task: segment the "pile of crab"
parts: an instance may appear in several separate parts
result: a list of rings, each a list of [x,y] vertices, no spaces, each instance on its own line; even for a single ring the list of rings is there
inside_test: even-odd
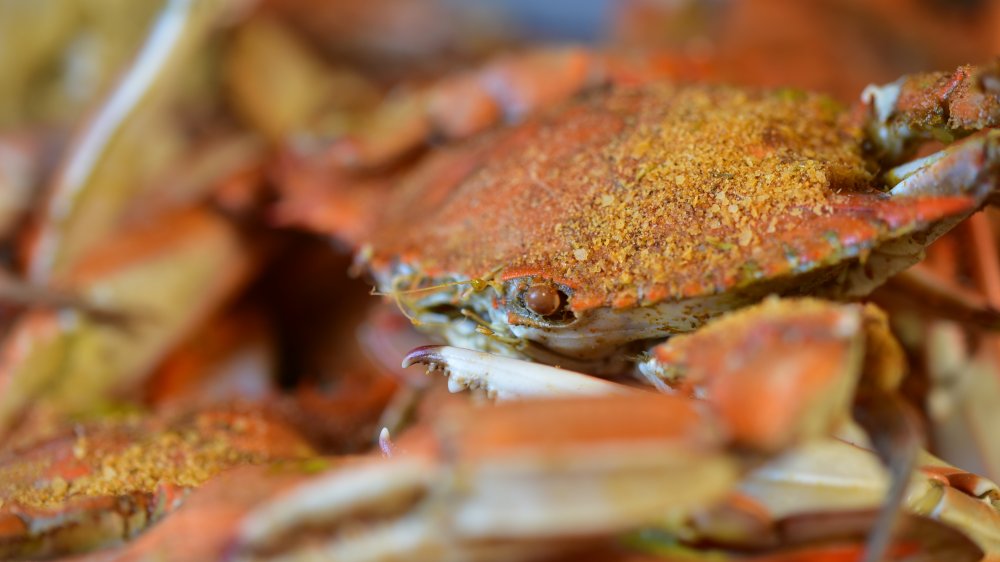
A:
[[[991,432],[1000,406],[1000,249],[985,209],[1000,191],[1000,58],[867,87],[853,106],[798,89],[727,85],[702,62],[664,55],[629,55],[571,47],[519,52],[428,75],[386,94],[386,83],[317,56],[275,12],[294,19],[296,8],[171,0],[157,11],[133,7],[151,26],[119,80],[94,87],[93,110],[78,124],[0,133],[0,302],[0,559],[145,560],[602,560],[911,561],[1000,559],[1000,488],[986,476],[1000,471],[1000,449]],[[49,28],[50,46],[26,53],[24,76],[35,76],[86,31],[64,21]],[[25,88],[14,112],[49,111]],[[374,284],[375,299],[343,277],[347,269]],[[351,252],[336,258],[316,234]]]

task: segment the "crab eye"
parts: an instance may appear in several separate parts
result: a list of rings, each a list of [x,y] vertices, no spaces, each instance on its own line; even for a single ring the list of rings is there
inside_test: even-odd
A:
[[[524,303],[527,308],[538,315],[545,317],[552,316],[561,310],[567,301],[566,294],[551,285],[537,283],[530,286],[523,296]]]

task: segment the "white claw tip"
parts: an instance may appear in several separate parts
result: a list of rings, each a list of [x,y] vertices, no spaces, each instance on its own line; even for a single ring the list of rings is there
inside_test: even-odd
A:
[[[861,98],[862,103],[869,105],[874,109],[876,118],[879,123],[886,123],[893,112],[901,92],[902,78],[892,83],[881,86],[870,84],[862,91]]]
[[[387,427],[383,427],[379,433],[378,442],[379,448],[384,458],[391,458],[395,450],[395,447],[391,440],[389,431]]]
[[[452,378],[448,378],[448,390],[452,393],[458,393],[463,391],[467,386]]]

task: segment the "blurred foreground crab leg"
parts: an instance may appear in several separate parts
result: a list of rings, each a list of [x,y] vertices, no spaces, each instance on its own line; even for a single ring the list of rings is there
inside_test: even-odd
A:
[[[434,424],[432,444],[416,449],[400,445],[401,453],[335,470],[260,506],[242,522],[234,550],[238,560],[261,560],[272,556],[285,560],[329,559],[344,560],[525,560],[587,545],[589,539],[605,537],[672,513],[679,517],[719,500],[737,481],[737,460],[723,448],[722,434],[701,404],[683,398],[649,394],[509,402],[482,411],[466,406],[446,410]],[[321,530],[326,539],[313,540]],[[303,526],[314,530],[302,535]]]

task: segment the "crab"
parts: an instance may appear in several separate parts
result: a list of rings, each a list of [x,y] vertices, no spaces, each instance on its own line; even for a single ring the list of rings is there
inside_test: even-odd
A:
[[[889,85],[867,87],[857,108],[848,111],[826,96],[792,90],[764,90],[635,80],[592,87],[516,125],[496,129],[432,152],[399,180],[378,227],[358,253],[358,262],[373,276],[379,292],[395,299],[416,325],[456,345],[597,373],[620,373],[647,346],[645,342],[695,330],[709,319],[774,294],[808,294],[843,299],[865,296],[891,276],[921,260],[924,246],[988,203],[1000,178],[1000,96],[1000,60],[984,66],[906,76]],[[913,159],[928,141],[956,140],[941,151]]]

